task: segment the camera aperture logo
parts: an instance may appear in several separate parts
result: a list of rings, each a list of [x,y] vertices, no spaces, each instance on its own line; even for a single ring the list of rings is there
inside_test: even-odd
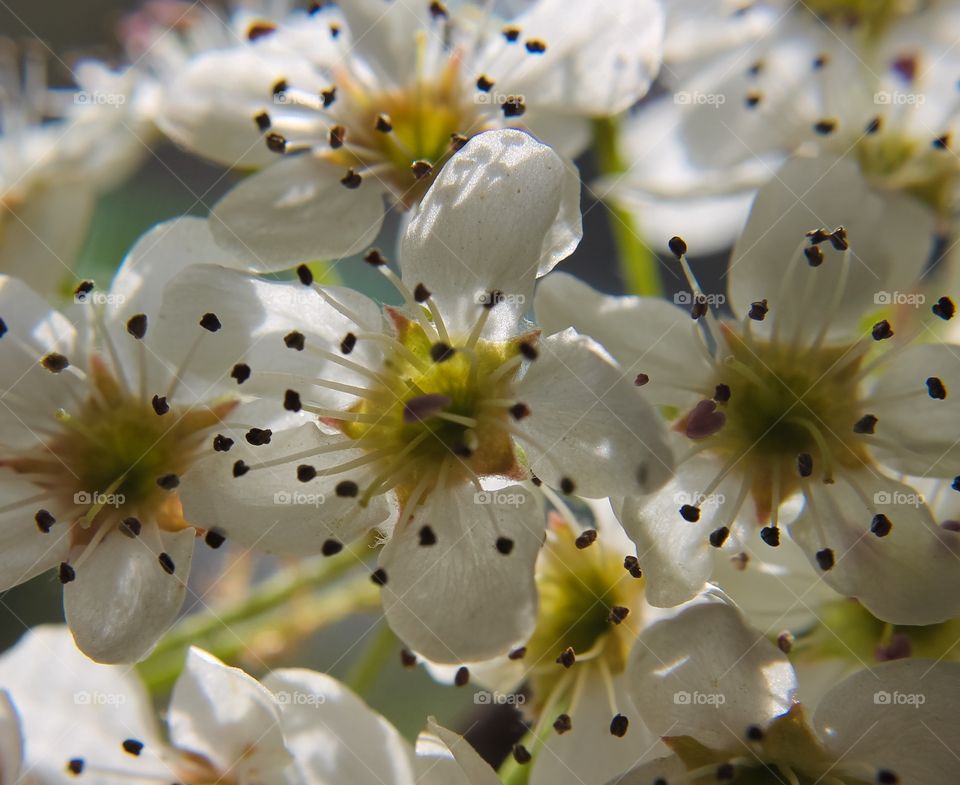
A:
[[[725,694],[719,693],[702,693],[698,691],[689,692],[687,691],[679,691],[674,694],[674,701],[675,705],[701,706],[712,706],[717,709],[726,702]]]
[[[312,506],[319,507],[325,503],[325,495],[321,493],[306,493],[298,491],[279,491],[274,493],[273,500],[274,504],[279,505]]]

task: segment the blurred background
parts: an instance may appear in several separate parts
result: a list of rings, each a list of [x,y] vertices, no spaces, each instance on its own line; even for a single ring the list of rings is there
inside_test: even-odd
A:
[[[235,175],[209,165],[168,145],[156,148],[133,179],[100,200],[77,272],[106,288],[114,271],[137,237],[157,222],[188,213],[203,215],[235,180]],[[0,37],[19,42],[40,38],[48,50],[49,81],[54,85],[70,85],[70,68],[83,57],[94,57],[110,64],[122,64],[124,57],[115,33],[124,14],[137,9],[137,0],[0,0]],[[409,737],[415,736],[428,712],[452,727],[470,731],[471,741],[494,762],[522,732],[517,713],[509,707],[480,707],[473,701],[471,688],[453,689],[437,686],[422,669],[404,670],[400,663],[400,646],[397,642],[392,656],[373,679],[365,678],[364,698],[391,719]],[[380,637],[383,626],[371,615],[353,618],[306,639],[292,651],[281,651],[270,665],[301,665],[325,670],[340,678],[357,677],[352,670],[368,645]],[[562,264],[562,269],[573,272],[601,290],[622,292],[607,209],[584,191],[584,241],[574,256]],[[52,573],[0,595],[0,650],[11,646],[29,626],[62,620],[61,586]],[[194,592],[203,593],[215,576],[222,576],[226,560],[236,576],[269,574],[276,564],[263,560],[252,563],[235,562],[236,555],[215,553],[199,547]],[[384,289],[384,279],[363,264],[346,261],[336,271],[347,283],[389,300],[395,295]],[[225,602],[244,592],[242,577],[227,579],[215,594]],[[585,182],[589,183],[596,169],[589,153],[578,161]],[[386,227],[380,246],[391,248],[398,221],[394,218]],[[669,290],[676,286],[675,270],[663,276]],[[256,663],[241,662],[256,671]]]

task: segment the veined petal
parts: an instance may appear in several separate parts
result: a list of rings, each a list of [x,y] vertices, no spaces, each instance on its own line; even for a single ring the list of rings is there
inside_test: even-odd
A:
[[[412,0],[396,0],[389,2],[382,0],[353,0],[340,6],[351,35],[350,45],[357,58],[373,71],[377,79],[402,84],[415,72],[417,50],[415,44],[418,31],[429,27],[430,19],[428,5]]]
[[[441,726],[432,717],[428,719],[427,728],[419,734],[416,744],[417,785],[497,785],[501,782],[493,770],[463,737]]]
[[[171,575],[159,561],[161,554],[144,531],[140,537],[130,538],[114,529],[76,571],[76,579],[64,586],[64,613],[78,647],[93,660],[105,663],[127,663],[142,660],[174,622],[184,601],[194,547],[195,533],[191,527],[176,533],[161,532],[159,542],[175,568]]]
[[[518,437],[533,473],[552,487],[562,487],[565,480],[572,482],[573,492],[589,498],[648,493],[661,486],[669,478],[672,468],[672,456],[666,444],[662,421],[637,389],[632,375],[625,374],[596,342],[571,328],[539,341],[539,355],[517,386],[517,396],[531,411],[517,424]]]
[[[271,772],[282,770],[293,760],[285,746],[279,709],[273,693],[240,669],[227,666],[210,654],[192,646],[187,655],[185,666],[175,685],[171,699],[168,721],[172,743],[179,749],[204,756],[222,773],[234,772],[239,778],[255,777],[259,780]]]
[[[634,648],[628,670],[632,697],[639,714],[651,731],[662,736],[691,736],[704,745],[720,749],[738,749],[748,727],[755,725],[762,727],[791,707],[796,684],[793,670],[786,656],[760,632],[748,627],[737,609],[721,601],[708,600],[688,606],[674,617],[657,622],[642,632]]]
[[[545,533],[542,504],[521,486],[508,486],[495,492],[478,492],[467,484],[451,489],[438,489],[405,530],[395,531],[380,555],[380,563],[388,578],[382,592],[386,619],[400,638],[409,646],[435,662],[450,663],[486,659],[504,654],[531,634],[536,622],[537,598],[533,566]],[[429,546],[420,546],[417,531],[427,523],[436,533],[436,542]],[[512,544],[506,554],[497,549],[497,541],[503,537]]]
[[[482,306],[493,293],[502,294],[487,323],[486,334],[515,335],[520,316],[527,310],[536,277],[545,273],[574,250],[582,235],[579,202],[579,178],[575,171],[554,152],[524,132],[503,129],[477,135],[443,167],[401,238],[399,261],[403,280],[411,289],[422,282],[431,292],[450,331],[468,333],[482,312]]]

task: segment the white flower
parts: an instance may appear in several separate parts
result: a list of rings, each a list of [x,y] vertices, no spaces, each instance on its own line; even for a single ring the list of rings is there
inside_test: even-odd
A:
[[[748,627],[734,608],[720,601],[695,604],[643,632],[630,663],[631,694],[642,718],[674,750],[674,755],[644,764],[614,780],[627,785],[658,783],[700,785],[728,781],[801,782],[938,785],[953,779],[957,762],[953,752],[960,742],[955,721],[960,664],[925,660],[903,660],[863,670],[830,689],[811,716],[797,700],[795,674],[786,656],[759,632]]]
[[[15,785],[19,782],[27,783],[30,778],[21,778],[23,747],[22,731],[18,714],[7,690],[0,689],[0,785]]]
[[[309,785],[348,782],[360,785],[489,785],[498,781],[492,770],[462,738],[431,721],[413,749],[388,722],[343,685],[326,675],[303,669],[278,670],[268,674],[261,684],[238,668],[229,667],[201,649],[191,648],[172,694],[167,715],[167,741],[157,725],[151,700],[137,676],[124,667],[93,664],[76,649],[64,628],[48,626],[32,629],[14,648],[0,657],[0,679],[15,699],[22,715],[26,767],[43,785],[72,785],[87,782],[110,785],[134,781],[167,785],[171,782],[286,783]],[[4,772],[17,761],[4,755]],[[3,734],[4,753],[10,738]]]
[[[628,655],[640,631],[661,613],[643,601],[644,579],[636,563],[635,550],[615,518],[608,501],[589,503],[594,520],[572,523],[573,513],[550,513],[545,544],[537,558],[536,575],[539,604],[536,628],[522,646],[500,658],[456,666],[440,666],[427,662],[430,672],[442,681],[453,681],[466,667],[471,683],[481,686],[474,699],[479,705],[514,704],[530,723],[531,733],[513,752],[519,762],[531,755],[530,785],[603,785],[613,776],[646,757],[662,756],[666,751],[644,727],[627,696],[626,667]]]
[[[950,478],[960,471],[956,424],[960,366],[960,347],[939,342],[929,323],[951,318],[956,307],[948,297],[933,303],[925,325],[901,331],[896,318],[880,319],[878,312],[909,293],[928,255],[930,217],[904,195],[891,213],[847,161],[795,159],[758,193],[747,227],[735,247],[730,267],[729,297],[734,319],[715,318],[708,307],[725,301],[715,294],[678,295],[707,326],[706,334],[688,310],[657,299],[603,297],[569,276],[552,276],[541,283],[536,310],[549,330],[570,324],[602,341],[656,403],[669,407],[679,456],[676,478],[654,497],[626,499],[621,520],[638,546],[639,560],[649,580],[648,599],[658,605],[672,605],[692,597],[712,572],[714,550],[741,551],[740,543],[758,536],[769,545],[778,544],[781,503],[802,495],[802,511],[789,526],[790,534],[834,590],[859,600],[882,621],[907,624],[936,624],[957,614],[960,583],[960,542],[955,531],[937,526],[920,492],[899,475]],[[683,240],[672,243],[687,273]],[[752,516],[743,506],[752,498]]]
[[[144,140],[150,141],[150,126],[140,101],[139,76],[134,70],[112,71],[96,61],[81,61],[73,74],[77,88],[56,91],[47,87],[43,58],[28,52],[21,72],[16,66],[16,52],[5,52],[0,67],[0,78],[3,82],[0,141],[0,273],[16,276],[44,295],[57,296],[74,280],[72,271],[85,239],[97,197],[125,179],[139,163],[147,149]],[[22,92],[10,92],[22,83]]]
[[[939,2],[758,2],[743,10],[739,4],[713,0],[706,3],[674,3],[667,27],[666,60],[670,94],[643,108],[626,125],[621,154],[629,164],[629,174],[603,186],[614,200],[635,209],[639,221],[660,244],[686,224],[686,240],[703,253],[729,246],[748,211],[750,193],[775,174],[778,163],[797,150],[851,158],[879,194],[910,195],[938,218],[940,231],[953,232],[960,176],[953,146],[960,120],[955,99],[960,13],[955,4]]]
[[[662,14],[657,0],[621,0],[570,4],[559,0],[540,0],[507,20],[496,18],[489,3],[460,2],[449,5],[425,0],[353,0],[336,8],[327,7],[277,23],[249,22],[246,42],[200,53],[177,72],[167,91],[159,122],[180,144],[230,166],[262,165],[267,148],[286,157],[237,185],[213,210],[212,229],[219,242],[241,257],[280,269],[302,262],[348,256],[371,244],[383,220],[383,197],[408,208],[418,203],[439,168],[471,137],[483,131],[507,127],[525,127],[568,155],[581,151],[590,140],[589,118],[619,113],[645,94],[659,66]],[[303,40],[313,41],[314,50],[305,53]],[[314,31],[308,40],[299,29]]]
[[[504,652],[530,634],[537,614],[532,567],[544,533],[543,511],[532,480],[569,494],[600,498],[629,489],[644,493],[664,483],[670,469],[658,419],[599,345],[569,329],[546,337],[522,318],[532,300],[535,279],[571,252],[581,235],[577,177],[554,152],[522,132],[506,129],[477,136],[445,166],[402,236],[398,278],[375,250],[366,259],[389,278],[406,301],[403,307],[384,308],[351,289],[315,286],[306,267],[299,268],[301,283],[269,282],[203,264],[184,272],[166,292],[162,318],[168,346],[184,342],[183,329],[207,310],[215,310],[225,326],[197,355],[197,366],[216,376],[240,356],[253,372],[245,390],[264,397],[273,411],[292,410],[315,416],[316,422],[275,435],[270,445],[237,444],[231,451],[211,454],[181,489],[187,515],[210,521],[238,540],[281,552],[333,552],[377,525],[393,530],[374,579],[382,585],[387,619],[405,642],[439,662],[484,659]],[[302,496],[324,500],[320,505],[295,503]],[[255,349],[264,359],[245,359]]]
[[[131,250],[109,291],[101,292],[85,281],[78,287],[72,309],[78,328],[17,279],[0,276],[0,420],[3,430],[0,465],[0,585],[4,590],[59,565],[66,617],[80,647],[90,656],[103,661],[132,661],[143,657],[174,620],[183,601],[195,541],[204,522],[183,516],[176,488],[203,447],[243,438],[249,427],[229,417],[237,402],[224,395],[223,384],[192,385],[185,382],[197,350],[220,325],[215,314],[206,314],[193,325],[189,344],[162,349],[172,364],[161,363],[155,327],[163,284],[184,264],[183,249],[226,262],[201,220],[187,218],[152,229]],[[207,527],[206,542],[214,548],[223,543],[223,534]]]

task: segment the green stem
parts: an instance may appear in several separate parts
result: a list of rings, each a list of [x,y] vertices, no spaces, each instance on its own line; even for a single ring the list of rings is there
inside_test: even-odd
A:
[[[630,212],[616,205],[604,202],[608,211],[610,226],[618,251],[620,272],[628,293],[657,297],[663,295],[663,286],[659,271],[659,260],[656,254],[644,241]],[[618,145],[619,123],[615,118],[602,118],[594,121],[594,153],[601,175],[613,178],[626,172],[629,168],[620,155]]]
[[[389,660],[396,654],[398,640],[387,623],[381,623],[380,628],[374,635],[366,647],[362,656],[350,671],[347,682],[356,693],[362,696],[366,696],[374,686]]]

